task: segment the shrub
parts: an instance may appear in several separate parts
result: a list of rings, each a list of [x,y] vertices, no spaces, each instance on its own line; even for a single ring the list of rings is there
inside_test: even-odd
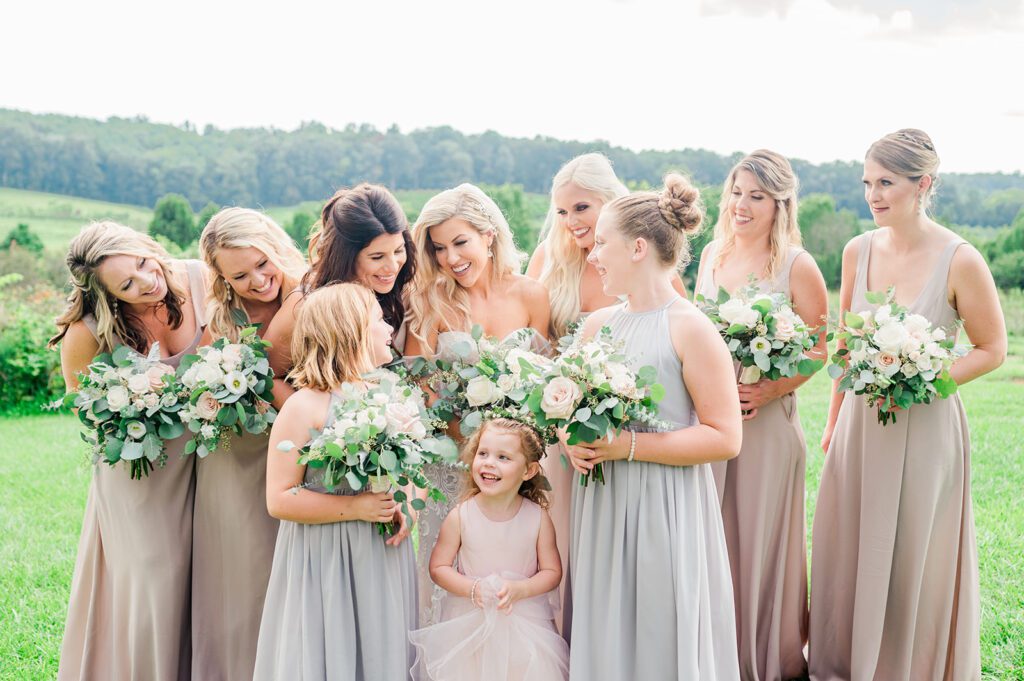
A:
[[[54,319],[63,307],[60,291],[48,286],[25,286],[23,275],[12,273],[0,276],[0,412],[22,413],[35,410],[61,397],[64,392],[64,383],[60,370],[59,353],[47,348],[47,341],[54,331]]]
[[[9,250],[13,245],[29,251],[37,255],[42,254],[44,247],[42,240],[35,233],[31,231],[28,225],[24,223],[19,223],[16,227],[9,232],[0,245],[0,249],[5,250]]]

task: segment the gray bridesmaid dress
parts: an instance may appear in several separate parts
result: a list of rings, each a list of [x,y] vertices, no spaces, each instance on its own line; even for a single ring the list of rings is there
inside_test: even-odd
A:
[[[624,679],[710,681],[739,681],[731,579],[718,499],[709,465],[675,466],[624,460],[604,463],[606,482],[574,490],[571,552],[573,610],[569,678],[581,681],[620,681]],[[682,368],[670,338],[668,308],[680,300],[675,297],[665,305],[652,311],[630,312],[620,305],[606,324],[638,366],[653,365],[667,394],[659,406],[659,417],[684,429],[698,422],[682,376]]]
[[[57,681],[187,681],[191,676],[190,601],[194,490],[194,457],[182,457],[187,436],[166,442],[167,463],[140,480],[132,480],[125,465],[96,464],[89,490],[72,584]],[[197,330],[192,342],[182,351],[161,361],[176,367],[184,355],[193,353],[202,335],[205,286],[200,262],[185,260]],[[96,322],[91,316],[82,320],[95,335]]]
[[[408,639],[408,632],[417,628],[416,565],[411,540],[406,540],[396,547],[387,546],[372,523],[357,520],[325,524],[304,524],[281,520],[261,622],[253,681],[347,681],[407,679],[415,660],[414,648]],[[315,492],[352,495],[354,491],[345,484],[328,493],[322,485],[322,472],[307,466],[304,479],[308,488]],[[336,396],[332,395],[326,425],[330,425]]]
[[[892,679],[973,681],[981,678],[978,562],[970,487],[970,439],[965,411],[959,394],[898,412],[896,422],[883,427],[862,396],[847,394],[843,400],[824,465],[813,524],[809,644],[809,675],[817,681],[880,681]],[[949,329],[959,316],[946,302],[949,266],[957,248],[967,242],[956,240],[946,247],[910,311],[927,317],[933,325]],[[852,304],[854,311],[876,308],[865,299],[872,231],[861,238]]]
[[[789,393],[759,408],[756,418],[743,421],[743,445],[738,456],[728,461],[711,463],[721,505],[736,604],[736,620],[741,677],[746,681],[781,681],[806,676],[807,666],[803,651],[808,627],[805,503],[806,445],[797,409],[796,393]],[[803,250],[792,246],[780,274],[771,282],[759,282],[760,289],[790,296],[789,279],[793,263]],[[717,294],[713,264],[721,243],[717,240],[708,245],[710,251],[697,291],[713,301]]]

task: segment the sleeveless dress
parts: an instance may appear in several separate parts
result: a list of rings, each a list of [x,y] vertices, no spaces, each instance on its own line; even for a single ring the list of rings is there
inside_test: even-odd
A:
[[[253,681],[358,681],[373,679],[406,679],[414,660],[414,651],[407,639],[408,632],[417,627],[415,562],[411,541],[404,541],[397,547],[387,546],[372,523],[357,520],[323,524],[305,524],[281,520],[262,616]],[[307,487],[318,493],[352,495],[356,493],[344,483],[330,493],[323,486],[323,471],[306,466],[304,480]],[[325,425],[331,425],[337,396],[332,394]]]
[[[741,678],[751,681],[774,681],[805,677],[807,668],[803,650],[808,627],[805,504],[806,445],[797,410],[796,395],[793,391],[759,408],[756,418],[743,421],[743,445],[737,458],[711,464],[720,501],[729,554],[736,609],[736,622]],[[789,279],[793,263],[804,249],[791,247],[781,272],[772,282],[759,282],[761,290],[784,293],[790,300]],[[714,301],[718,291],[713,265],[720,244],[717,240],[708,245],[711,250],[697,292]]]
[[[428,480],[446,495],[446,501],[441,503],[426,499],[426,506],[418,515],[416,528],[418,541],[416,558],[418,567],[419,621],[421,625],[426,626],[439,622],[447,592],[431,580],[428,569],[430,556],[439,534],[441,526],[449,513],[455,506],[464,490],[465,474],[461,468],[444,464],[428,464],[423,469]],[[445,331],[438,334],[435,356],[450,360],[457,358],[452,347],[461,340],[472,340],[471,334],[461,331]],[[550,352],[550,343],[534,331],[523,343],[523,348],[542,354]],[[514,336],[518,330],[507,335],[502,342]]]
[[[191,678],[190,591],[193,530],[194,456],[182,457],[188,434],[165,443],[166,463],[141,480],[131,480],[127,467],[96,463],[89,491],[72,582],[57,681],[186,681]],[[189,279],[191,301],[196,319],[196,336],[182,351],[161,361],[176,367],[184,355],[194,353],[205,325],[202,304],[206,291],[200,262],[185,261]],[[96,321],[90,316],[82,319],[95,336]]]
[[[818,681],[912,679],[916,681],[971,681],[980,679],[979,624],[979,574],[970,487],[970,441],[965,411],[959,394],[898,412],[896,422],[883,427],[862,396],[849,394],[844,398],[824,465],[813,525],[809,657],[810,677]],[[927,317],[933,325],[949,329],[958,316],[946,300],[949,267],[955,251],[964,241],[949,243],[934,266],[933,274],[909,310]],[[851,308],[855,311],[875,308],[865,298],[872,234],[862,234]]]
[[[603,463],[606,483],[574,488],[571,559],[573,607],[570,679],[582,681],[620,681],[624,679],[708,681],[738,681],[738,669],[733,599],[727,550],[712,472],[709,465],[673,466],[645,462],[621,460]],[[625,352],[635,358],[636,367],[653,365],[667,394],[659,405],[659,418],[684,428],[696,425],[697,418],[682,378],[682,367],[671,341],[668,308],[680,300],[676,297],[658,309],[634,313],[619,305],[606,323],[615,339],[625,342]]]
[[[489,520],[480,509],[475,496],[459,505],[461,544],[457,560],[458,571],[466,576],[482,578],[477,587],[486,606],[480,609],[467,598],[450,595],[445,601],[443,618],[440,623],[410,633],[410,640],[416,645],[418,654],[412,677],[425,681],[474,680],[501,681],[563,681],[568,678],[568,646],[556,631],[553,621],[553,592],[517,602],[509,613],[498,611],[495,594],[501,587],[502,579],[526,579],[538,573],[537,543],[543,517],[542,508],[524,497],[516,516],[506,521]]]

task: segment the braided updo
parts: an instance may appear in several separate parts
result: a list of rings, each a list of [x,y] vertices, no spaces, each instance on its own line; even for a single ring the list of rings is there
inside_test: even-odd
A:
[[[664,178],[664,189],[660,192],[637,192],[615,200],[604,209],[615,212],[620,230],[627,238],[642,238],[652,244],[661,262],[672,267],[683,267],[690,259],[688,236],[696,234],[703,226],[705,210],[699,191],[687,178],[677,173],[669,173]]]

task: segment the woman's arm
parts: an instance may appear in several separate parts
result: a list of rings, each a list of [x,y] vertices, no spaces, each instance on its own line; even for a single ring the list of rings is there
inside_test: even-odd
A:
[[[842,325],[844,314],[851,309],[853,292],[856,276],[858,256],[860,247],[860,240],[868,237],[863,234],[850,240],[844,248],[841,274],[840,303],[837,320],[837,324]],[[827,418],[821,442],[822,451],[827,453],[841,406],[845,396],[845,392],[838,389],[840,379],[834,379]],[[846,348],[845,343],[840,340],[837,345],[837,350]]]
[[[272,392],[274,397],[273,404],[280,411],[285,402],[295,391],[284,378],[293,366],[290,347],[295,322],[303,297],[299,290],[295,290],[286,297],[268,325],[263,339],[271,343],[268,353],[269,360],[274,373]]]
[[[78,321],[71,324],[61,342],[60,354],[61,358],[61,369],[66,385],[66,393],[78,391],[79,385],[78,374],[86,372],[90,363],[99,352],[99,344],[83,321]]]
[[[535,280],[539,280],[545,262],[546,254],[546,240],[540,242],[536,247],[531,257],[525,273],[525,276]]]
[[[526,280],[524,288],[524,298],[528,313],[530,327],[536,330],[546,339],[550,339],[553,334],[551,327],[551,315],[549,294],[546,288],[533,280]]]
[[[329,394],[310,390],[303,390],[298,392],[286,403],[272,426],[268,450],[266,491],[268,513],[278,519],[308,524],[320,524],[354,520],[373,522],[391,522],[397,507],[390,493],[365,493],[354,495],[332,495],[315,492],[302,487],[306,466],[298,464],[298,448],[283,453],[276,448],[283,440],[290,440],[299,447],[309,439],[309,429],[322,429],[329,401]]]
[[[955,306],[973,347],[965,356],[956,361],[950,374],[959,386],[996,369],[1004,362],[1007,354],[1007,335],[997,290],[989,268],[981,255],[973,246],[966,245],[958,248],[951,263],[950,280]]]

